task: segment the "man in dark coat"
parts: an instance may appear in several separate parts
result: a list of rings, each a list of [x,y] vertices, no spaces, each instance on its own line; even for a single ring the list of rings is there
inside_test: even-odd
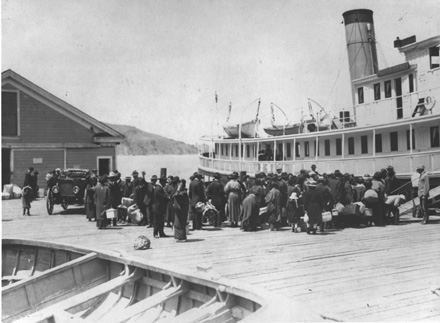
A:
[[[121,187],[122,185],[122,197],[128,198],[132,195],[133,191],[133,184],[131,181],[131,177],[129,176],[128,175],[125,179],[125,181],[123,181]]]
[[[328,183],[328,185],[330,188],[333,198],[335,204],[339,202],[340,202],[341,196],[341,182],[339,178],[337,177],[332,173],[331,175],[330,173],[327,179]]]
[[[157,181],[157,176],[153,175],[150,180],[152,181],[146,184],[145,192],[144,203],[146,206],[146,215],[145,222],[148,226],[149,227],[153,227],[154,219],[153,205],[154,199],[154,194],[155,188]]]
[[[32,177],[34,172],[34,168],[32,167],[31,167],[26,171],[25,176],[23,187],[30,186],[30,185],[32,181],[31,177]]]
[[[324,203],[323,198],[320,192],[316,188],[317,183],[313,180],[309,180],[306,185],[307,185],[307,190],[304,194],[304,209],[308,216],[307,232],[309,235],[311,231],[314,234],[316,234],[317,224],[322,222],[322,210],[324,207]]]
[[[122,184],[120,179],[117,173],[113,172],[110,172],[109,177],[109,188],[110,192],[111,206],[113,209],[117,209],[117,207],[121,204],[122,194]]]
[[[167,178],[161,178],[159,182],[155,184],[154,191],[154,198],[152,207],[154,215],[154,237],[157,238],[162,237],[166,237],[164,230],[164,218],[167,206],[168,200],[165,192],[163,186]]]
[[[216,173],[212,182],[208,185],[207,192],[207,197],[212,200],[211,201],[211,202],[217,210],[219,212],[216,216],[214,220],[214,226],[217,227],[222,221],[218,218],[222,219],[224,218],[224,214],[223,216],[224,210],[225,199],[224,188],[223,186],[220,182],[220,174]]]
[[[199,210],[198,212],[195,207],[198,202],[205,203],[205,194],[204,185],[202,181],[201,182],[202,175],[198,173],[194,173],[194,178],[191,182],[189,188],[189,194],[190,204],[193,216],[194,216],[193,221],[193,230],[202,230],[202,214]]]
[[[133,199],[135,203],[139,208],[143,216],[143,217],[140,224],[138,225],[142,225],[147,220],[145,220],[147,216],[146,206],[144,202],[145,197],[146,193],[145,182],[143,181],[139,181],[138,185],[134,188],[133,195]]]
[[[288,195],[288,187],[287,182],[288,176],[287,172],[282,172],[281,174],[281,178],[279,182],[279,186],[281,205],[282,208],[281,213],[281,226],[286,226],[287,224],[287,214],[286,210]]]

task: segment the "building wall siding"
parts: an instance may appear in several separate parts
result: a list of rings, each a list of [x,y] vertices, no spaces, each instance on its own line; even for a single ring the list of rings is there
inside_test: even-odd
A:
[[[66,150],[66,168],[72,168],[75,166],[79,166],[79,168],[88,169],[98,169],[97,160],[97,156],[111,156],[112,160],[113,169],[117,168],[116,167],[115,162],[115,157],[116,155],[115,150],[115,147],[99,147],[91,149],[84,148],[78,149],[70,149],[70,148]]]
[[[93,133],[88,129],[80,124],[49,107],[23,92],[19,90],[20,118],[20,137],[16,139],[9,139],[5,138],[3,142],[20,143],[93,143]],[[2,87],[6,89],[13,89],[11,85]]]
[[[30,149],[23,150],[19,149],[13,149],[13,170],[12,183],[16,184],[21,187],[24,183],[25,173],[30,167],[32,167],[39,172],[38,179],[38,185],[42,188],[46,187],[45,177],[48,172],[58,168],[64,168],[64,156],[65,152],[64,149],[46,149],[42,150]],[[35,164],[34,159],[40,159]],[[40,161],[43,163],[38,163]]]

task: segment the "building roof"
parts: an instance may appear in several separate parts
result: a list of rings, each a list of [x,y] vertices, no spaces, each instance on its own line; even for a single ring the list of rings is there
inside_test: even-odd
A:
[[[75,107],[50,93],[13,71],[9,69],[2,73],[2,86],[9,83],[18,89],[39,100],[51,108],[75,121],[89,129],[95,133],[95,142],[99,143],[106,142],[119,142],[124,139],[123,135],[109,126],[99,121]]]

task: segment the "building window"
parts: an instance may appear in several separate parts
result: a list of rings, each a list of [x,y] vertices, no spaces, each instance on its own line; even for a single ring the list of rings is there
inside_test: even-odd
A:
[[[382,151],[382,134],[376,134],[375,137],[375,152],[377,153],[381,153]]]
[[[389,80],[384,82],[384,89],[385,93],[384,91],[385,98],[390,98],[392,95],[392,91],[391,80]]]
[[[308,157],[309,155],[309,142],[304,142],[304,149],[305,147],[304,151],[305,157]]]
[[[296,142],[295,149],[295,155],[296,157],[300,157],[300,143],[298,142]]]
[[[2,94],[1,111],[2,109],[2,136],[18,136],[18,92],[11,92],[3,91]]]
[[[435,126],[430,128],[431,148],[432,146],[432,148],[436,147],[440,147],[440,143],[439,132],[440,128],[439,126]]]
[[[432,47],[429,49],[430,59],[430,68],[432,69],[440,67],[440,60],[439,51],[439,47],[435,46],[436,47]]]
[[[250,158],[250,147],[248,144],[246,147],[246,157],[249,158]]]
[[[407,145],[407,150],[411,150],[410,134],[410,130],[408,130],[406,131]],[[413,128],[412,133],[412,148],[415,149],[415,132]]]
[[[397,115],[397,119],[402,119],[403,117],[403,109],[402,90],[402,83],[401,78],[397,78],[396,80],[395,78],[395,83],[396,101]]]
[[[408,78],[409,84],[409,93],[413,93],[414,91],[414,78],[413,74],[409,74]]]
[[[374,83],[374,100],[380,100],[381,98],[380,87],[380,83],[376,83],[375,85]]]
[[[340,156],[341,154],[342,156],[342,140],[341,138],[337,138],[336,141],[336,155]]]
[[[353,155],[355,150],[354,147],[354,137],[349,137],[348,140],[348,154]]]
[[[292,157],[291,148],[291,143],[287,143],[286,146],[287,154],[287,158],[288,158]]]
[[[364,154],[368,154],[368,136],[366,135],[362,136],[361,137],[361,153]]]
[[[360,104],[364,103],[364,92],[363,87],[359,87],[361,88],[358,88],[358,104]]]
[[[331,152],[330,154],[330,140],[326,139],[328,140],[325,140],[325,156],[330,156]]]
[[[390,146],[391,151],[398,151],[398,132],[391,132],[390,135]]]

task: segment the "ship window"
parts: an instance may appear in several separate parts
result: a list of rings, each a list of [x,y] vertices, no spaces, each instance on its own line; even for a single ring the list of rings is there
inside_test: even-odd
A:
[[[367,154],[368,152],[368,138],[365,134],[364,136],[361,136],[361,153],[363,154]]]
[[[361,88],[358,88],[358,104],[360,104],[364,103],[364,92],[363,87],[359,87]]]
[[[374,100],[380,100],[381,98],[380,87],[380,83],[376,83],[375,85],[374,83]]]
[[[340,122],[343,123],[349,123],[350,121],[350,112],[348,111],[340,111]]]
[[[398,132],[391,132],[390,135],[390,145],[391,151],[398,151]]]
[[[287,143],[286,146],[287,154],[287,158],[288,158],[292,157],[291,150],[291,143]]]
[[[409,74],[408,78],[409,84],[409,93],[413,93],[414,91],[414,78],[413,74]]]
[[[439,47],[435,46],[436,47],[432,47],[429,49],[430,57],[430,68],[432,69],[440,67],[440,62]]]
[[[239,157],[239,147],[237,144],[235,147],[235,153],[236,151],[235,156],[238,157]]]
[[[328,140],[325,140],[325,156],[330,156],[330,140],[326,139]]]
[[[336,141],[336,155],[342,155],[342,140],[341,138],[337,138]]]
[[[229,151],[230,147],[229,145],[225,147],[225,156],[228,156],[229,155]]]
[[[391,80],[389,80],[384,82],[384,88],[385,94],[384,92],[385,98],[390,98],[392,95],[392,91]]]
[[[224,146],[225,145],[221,144],[220,143],[221,155],[224,155]]]
[[[308,157],[309,155],[309,142],[304,142],[304,153],[305,157]]]
[[[376,134],[375,137],[375,152],[377,153],[381,153],[382,151],[382,134]]]
[[[410,130],[408,130],[406,131],[407,145],[407,150],[411,150],[410,135]],[[412,133],[412,148],[415,149],[415,132],[413,128]]]
[[[431,127],[430,130],[431,146],[432,148],[436,147],[440,147],[440,142],[439,133],[440,127],[438,126],[434,126],[436,127]]]
[[[300,143],[298,142],[296,142],[295,151],[295,155],[296,157],[300,157]]]
[[[348,154],[353,155],[354,153],[354,137],[349,137],[348,140]]]
[[[246,157],[249,158],[250,158],[250,147],[248,144],[246,147]]]
[[[215,144],[215,154],[218,155],[218,154],[219,146],[218,148],[219,144]]]
[[[314,149],[315,157],[317,153],[317,156],[319,156],[319,143],[318,141],[318,145],[316,141],[314,141]]]
[[[1,111],[2,109],[2,136],[18,136],[18,92],[11,92],[3,91],[2,94]]]
[[[397,119],[399,119],[403,118],[403,108],[402,92],[402,83],[401,78],[396,78],[395,81],[396,102],[397,114]]]

